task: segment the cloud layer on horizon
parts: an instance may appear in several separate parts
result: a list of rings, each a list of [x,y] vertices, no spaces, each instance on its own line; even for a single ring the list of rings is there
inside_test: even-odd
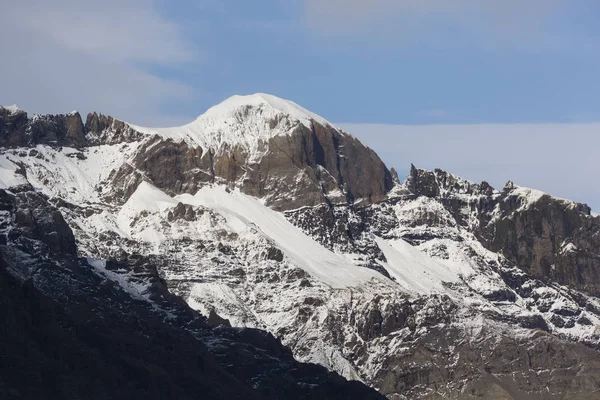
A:
[[[420,168],[429,169],[440,168],[476,182],[486,181],[500,190],[507,181],[512,180],[518,185],[538,189],[559,197],[586,203],[596,212],[600,212],[600,163],[597,158],[600,145],[600,123],[590,124],[513,124],[451,125],[423,125],[419,126],[362,124],[338,124],[345,130],[354,135],[377,152],[387,165],[396,168],[400,174],[407,174],[411,162]]]

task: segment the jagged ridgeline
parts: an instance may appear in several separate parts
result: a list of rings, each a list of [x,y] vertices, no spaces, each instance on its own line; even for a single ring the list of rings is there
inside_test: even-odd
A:
[[[108,379],[123,392],[97,391],[98,398],[151,396],[197,398],[196,385],[212,390],[215,398],[243,397],[290,398],[377,398],[377,392],[392,399],[594,399],[600,389],[600,219],[586,206],[509,183],[500,191],[486,183],[476,184],[441,170],[429,171],[413,168],[402,183],[370,148],[324,119],[294,103],[264,94],[231,97],[183,127],[144,128],[93,112],[83,122],[79,114],[30,116],[15,107],[0,108],[0,180],[3,201],[1,253],[4,261],[3,311],[14,325],[10,355],[16,361],[16,350],[33,343],[44,352],[44,342],[24,331],[44,334],[59,320],[56,336],[77,342],[78,353],[45,354],[43,359],[68,370],[92,371],[71,360],[94,355],[101,378],[81,372],[81,381],[100,386]],[[34,314],[33,299],[52,310],[44,325],[24,324],[20,316]],[[29,395],[21,381],[7,378],[0,382],[0,392]],[[94,314],[107,323],[90,339],[76,332],[96,331]],[[87,394],[84,387],[65,380],[64,390]],[[40,354],[31,353],[20,366],[34,365]],[[168,396],[152,381],[169,382]],[[16,368],[3,372],[4,377],[16,377]],[[140,351],[157,347],[154,357]],[[159,361],[174,346],[166,363]],[[296,361],[318,364],[334,372]],[[192,355],[207,361],[193,363]],[[45,387],[41,377],[35,387]],[[131,323],[110,324],[121,319]]]

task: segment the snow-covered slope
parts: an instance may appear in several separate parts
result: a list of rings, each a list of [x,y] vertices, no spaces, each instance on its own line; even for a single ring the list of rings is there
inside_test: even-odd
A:
[[[458,282],[469,267],[461,269],[461,265],[434,259],[408,243],[402,239],[398,239],[387,241],[380,238],[376,238],[376,242],[379,247],[388,261],[386,265],[388,271],[393,278],[402,285],[405,290],[427,295],[437,292],[446,292],[443,285],[445,283],[451,283]],[[473,270],[470,270],[468,275],[472,274]]]
[[[250,197],[236,190],[232,191],[220,186],[208,186],[201,189],[194,195],[185,194],[173,197],[167,195],[147,182],[142,182],[120,211],[117,218],[121,231],[129,232],[130,237],[152,243],[157,243],[169,240],[160,226],[162,222],[159,215],[181,203],[209,209],[223,218],[229,231],[241,236],[250,229],[257,230],[287,256],[296,265],[316,279],[329,285],[334,288],[341,288],[360,285],[374,279],[387,283],[387,279],[374,271],[356,266],[341,255],[336,254],[322,246],[288,221],[283,215],[268,208],[258,200]],[[155,227],[149,226],[143,230],[135,229],[132,222],[142,213],[157,214],[158,221]]]
[[[208,208],[224,216],[229,226],[235,233],[237,226],[246,229],[248,225],[252,225],[265,235],[287,256],[298,266],[315,278],[330,285],[334,288],[341,288],[359,285],[373,279],[385,281],[384,277],[372,270],[364,269],[350,263],[343,256],[333,253],[308,236],[292,224],[281,214],[271,210],[259,201],[237,191],[231,192],[227,191],[222,187],[204,187],[193,196],[189,195],[180,195],[175,198],[185,204]]]

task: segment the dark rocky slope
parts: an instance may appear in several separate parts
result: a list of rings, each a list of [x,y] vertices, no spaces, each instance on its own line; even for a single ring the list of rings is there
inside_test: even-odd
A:
[[[4,399],[115,399],[145,398],[152,399],[249,399],[284,398],[313,399],[384,398],[358,382],[349,382],[320,366],[297,363],[289,351],[269,334],[258,330],[228,328],[222,325],[212,328],[203,317],[190,309],[183,301],[169,293],[154,267],[141,258],[109,262],[105,268],[117,274],[133,271],[138,283],[147,286],[148,301],[133,297],[114,281],[107,279],[84,259],[78,259],[73,235],[60,214],[40,195],[24,187],[18,194],[0,190],[0,320],[0,397]]]

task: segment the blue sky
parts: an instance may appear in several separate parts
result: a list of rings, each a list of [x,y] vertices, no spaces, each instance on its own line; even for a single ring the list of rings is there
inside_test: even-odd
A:
[[[366,2],[330,0],[285,1],[271,0],[256,2],[214,2],[213,7],[192,5],[172,7],[165,2],[166,16],[183,24],[186,37],[203,49],[205,62],[200,68],[187,71],[184,80],[205,93],[200,99],[208,105],[235,93],[266,92],[293,99],[333,121],[383,123],[561,122],[587,122],[600,119],[600,81],[597,76],[600,65],[598,18],[600,14],[600,3],[592,1],[529,1],[532,5],[522,6],[526,1],[488,1],[490,6],[474,6],[478,1],[431,1],[420,10],[397,9],[392,1],[379,0],[379,6],[366,7],[358,5]],[[198,114],[197,104],[186,103],[185,113]],[[355,7],[357,15],[344,9]],[[443,3],[457,3],[450,9]],[[420,20],[410,25],[406,19]]]
[[[456,171],[477,180],[481,171],[489,171],[492,183],[505,178],[499,171],[512,172],[516,182],[535,187],[600,206],[600,193],[589,181],[597,181],[600,165],[592,160],[589,175],[577,175],[589,183],[566,190],[559,175],[553,184],[543,170],[533,177],[518,172],[535,170],[543,156],[556,153],[545,146],[565,140],[565,129],[546,129],[547,140],[531,140],[522,124],[576,124],[600,121],[600,24],[600,2],[591,0],[287,0],[239,1],[199,0],[195,1],[133,0],[126,1],[25,0],[3,4],[0,16],[0,52],[4,55],[0,70],[0,104],[16,104],[31,112],[101,111],[141,125],[171,125],[187,122],[214,104],[234,94],[265,92],[292,100],[345,127],[350,127],[365,142],[386,155],[386,161],[403,171],[411,161],[428,168],[457,166],[451,148],[432,161],[417,151],[389,153],[389,141],[402,142],[406,148],[424,144],[420,141],[411,142],[411,136],[425,137],[429,147],[441,142],[438,135],[458,135],[462,124],[506,124],[503,129],[527,137],[529,162],[507,158],[505,167],[519,165],[521,169],[498,167],[496,163],[480,168],[484,160]],[[597,144],[595,125],[586,125],[585,143],[558,158],[554,164],[572,170],[580,159],[594,159]],[[498,138],[498,130],[478,129],[476,154],[485,150],[485,137]],[[406,125],[443,124],[442,131],[412,131]],[[455,141],[454,146],[464,148],[465,142]]]

